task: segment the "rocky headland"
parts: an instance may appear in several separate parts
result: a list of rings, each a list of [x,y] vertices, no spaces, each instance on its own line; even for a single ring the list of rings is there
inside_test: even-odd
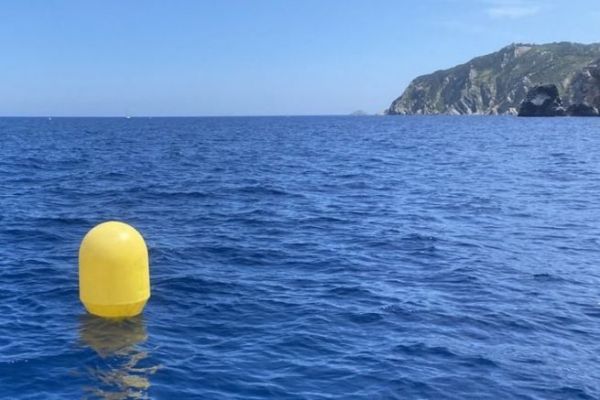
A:
[[[470,115],[575,116],[596,116],[600,114],[600,44],[583,44],[562,42],[539,45],[531,44],[512,44],[494,53],[475,58],[467,63],[419,77],[413,80],[400,97],[393,101],[385,113],[389,115],[433,114]]]

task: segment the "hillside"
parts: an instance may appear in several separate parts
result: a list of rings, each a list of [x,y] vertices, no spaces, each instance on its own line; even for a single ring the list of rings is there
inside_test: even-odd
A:
[[[563,42],[540,45],[526,44],[512,44],[494,53],[475,58],[464,64],[448,69],[421,76],[413,80],[401,96],[392,103],[385,114],[449,114],[458,115],[481,114],[515,114],[530,88],[544,84],[554,84],[558,87],[560,95],[565,103],[588,103],[600,108],[600,44],[582,44]]]

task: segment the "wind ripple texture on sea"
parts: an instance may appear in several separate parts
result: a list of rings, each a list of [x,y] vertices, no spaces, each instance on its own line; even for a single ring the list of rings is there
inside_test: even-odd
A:
[[[510,117],[242,117],[238,118],[0,118],[0,397],[14,399],[123,398],[293,399],[598,399],[600,390],[600,118],[521,119]],[[95,224],[108,220],[122,220],[135,226],[147,240],[151,259],[152,296],[142,316],[117,323],[88,316],[78,300],[77,253],[81,239]]]

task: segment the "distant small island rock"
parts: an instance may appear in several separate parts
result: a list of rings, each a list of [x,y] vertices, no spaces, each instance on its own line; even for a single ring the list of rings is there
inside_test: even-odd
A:
[[[358,110],[348,114],[351,116],[367,116],[370,115],[366,112],[362,110]]]

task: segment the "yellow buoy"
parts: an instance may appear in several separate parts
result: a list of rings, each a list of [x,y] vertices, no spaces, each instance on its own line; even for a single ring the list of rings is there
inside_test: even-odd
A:
[[[149,267],[147,247],[141,234],[131,226],[121,222],[109,221],[98,225],[88,232],[82,241],[79,252],[79,280],[80,298],[86,309],[92,314],[103,317],[115,318],[136,316],[141,313],[150,295]]]

